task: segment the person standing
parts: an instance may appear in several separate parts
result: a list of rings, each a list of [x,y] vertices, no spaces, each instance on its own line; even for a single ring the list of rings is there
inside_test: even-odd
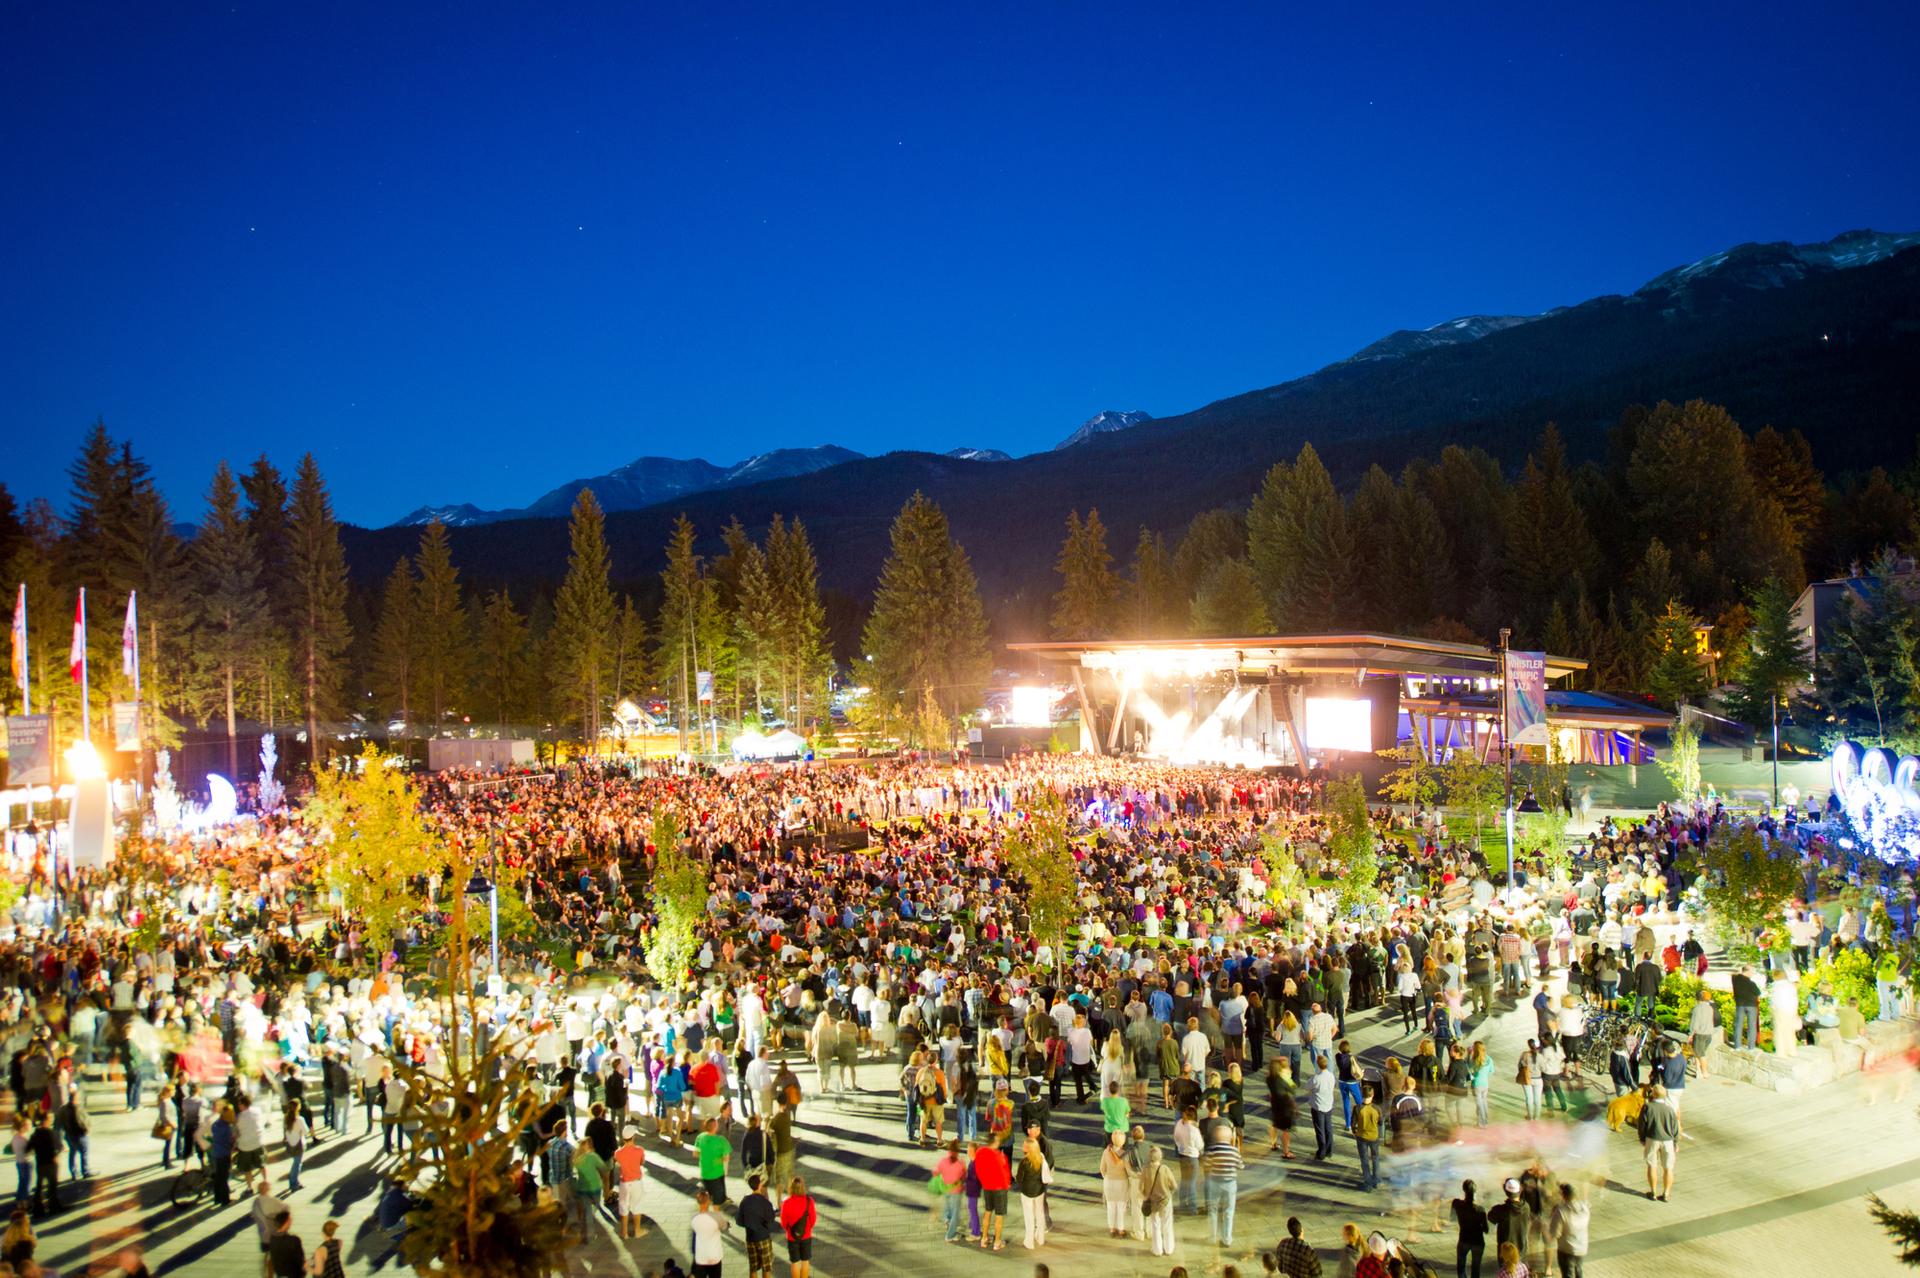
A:
[[[1760,986],[1754,978],[1752,965],[1743,965],[1732,979],[1731,985],[1735,1006],[1735,1022],[1733,1030],[1734,1050],[1754,1049],[1757,1045],[1759,1017]]]
[[[296,1192],[300,1187],[300,1175],[304,1162],[304,1155],[312,1132],[304,1111],[304,1102],[298,1100],[289,1103],[286,1120],[283,1126],[283,1143],[289,1158],[288,1193]]]
[[[1494,1064],[1485,1040],[1474,1042],[1468,1060],[1469,1082],[1474,1100],[1478,1127],[1486,1128],[1490,1121],[1489,1093],[1494,1072]]]
[[[637,1133],[629,1127],[622,1145],[614,1154],[614,1165],[618,1179],[618,1210],[622,1237],[639,1237],[640,1233],[645,1172],[645,1153],[637,1144]]]
[[[171,1082],[163,1082],[156,1095],[157,1116],[151,1134],[160,1143],[162,1155],[162,1170],[170,1170],[173,1160],[173,1152],[176,1124],[173,1117],[175,1089]]]
[[[1563,1182],[1560,1187],[1561,1202],[1554,1206],[1550,1219],[1549,1232],[1555,1247],[1560,1278],[1583,1278],[1583,1266],[1589,1243],[1590,1207],[1571,1182]]]
[[[1375,1102],[1374,1083],[1365,1083],[1360,1106],[1354,1111],[1350,1127],[1355,1137],[1359,1168],[1361,1190],[1370,1192],[1378,1187],[1379,1179],[1379,1154],[1381,1142],[1381,1114]]]
[[[58,1189],[58,1142],[52,1127],[52,1115],[42,1112],[28,1140],[34,1161],[35,1181],[33,1195],[34,1206],[44,1214],[56,1214],[62,1209]],[[224,1189],[224,1183],[216,1182],[216,1189]],[[231,1199],[219,1198],[217,1193],[217,1200],[223,1204]]]
[[[1011,1179],[1011,1169],[1005,1153],[993,1146],[980,1146],[974,1151],[972,1169],[982,1188],[982,1212],[980,1232],[980,1245],[982,1249],[998,1251],[1004,1249],[1002,1234]]]
[[[1160,1149],[1156,1146],[1149,1149],[1147,1170],[1142,1174],[1140,1191],[1147,1238],[1151,1256],[1172,1255],[1175,1245],[1175,1220],[1174,1216],[1176,1179],[1165,1163]]]
[[[1302,1223],[1297,1216],[1288,1218],[1286,1223],[1287,1235],[1274,1249],[1274,1260],[1278,1272],[1290,1278],[1320,1278],[1322,1270],[1318,1252],[1304,1241]]]
[[[1174,1147],[1179,1164],[1180,1210],[1196,1213],[1200,1208],[1199,1190],[1201,1161],[1205,1148],[1205,1139],[1199,1127],[1194,1109],[1190,1107],[1182,1110],[1180,1119],[1175,1123],[1172,1134]]]
[[[1667,1201],[1673,1188],[1679,1129],[1679,1116],[1669,1101],[1666,1086],[1655,1083],[1638,1121],[1638,1130],[1647,1167],[1648,1198],[1657,1201]]]
[[[813,1245],[813,1235],[817,1220],[817,1208],[802,1179],[795,1177],[790,1184],[788,1194],[782,1205],[780,1219],[787,1239],[791,1278],[809,1278]],[[1002,1195],[1002,1207],[1004,1211],[1004,1189]]]
[[[1047,1213],[1045,1197],[1051,1176],[1041,1141],[1037,1137],[1029,1136],[1025,1143],[1021,1159],[1013,1169],[1013,1183],[1020,1196],[1023,1211],[1024,1247],[1031,1250],[1045,1245],[1047,1228]],[[1109,1190],[1108,1213],[1110,1225],[1113,1214],[1109,1187],[1105,1181],[1108,1159],[1116,1152],[1110,1144],[1102,1158],[1103,1189]]]
[[[690,1221],[692,1278],[720,1278],[724,1253],[722,1237],[731,1226],[714,1208],[710,1195],[704,1190],[699,1190],[695,1199],[695,1211]]]
[[[731,1153],[730,1142],[719,1131],[718,1120],[709,1118],[703,1123],[701,1131],[695,1142],[695,1152],[698,1159],[700,1177],[704,1188],[717,1206],[727,1203],[726,1172]]]
[[[1125,1237],[1131,1196],[1131,1169],[1124,1151],[1125,1132],[1110,1132],[1100,1158],[1099,1171],[1109,1237]]]
[[[605,1195],[607,1165],[590,1142],[583,1141],[572,1156],[571,1196],[578,1214],[582,1244],[590,1240],[590,1222],[602,1205]]]
[[[76,1080],[68,1091],[66,1100],[60,1108],[62,1134],[67,1142],[69,1181],[91,1176],[90,1157],[91,1116],[87,1106],[84,1089]]]
[[[1332,1156],[1334,1150],[1333,1129],[1333,1112],[1337,1094],[1336,1078],[1325,1055],[1318,1055],[1316,1059],[1316,1071],[1309,1081],[1310,1113],[1315,1133],[1316,1143],[1313,1161],[1324,1161]]]
[[[268,1174],[262,1169],[257,1192],[249,1211],[257,1232],[264,1269],[270,1274],[272,1241],[279,1228],[279,1221],[290,1216],[287,1204],[273,1193]]]
[[[1129,1128],[1131,1106],[1126,1096],[1122,1094],[1120,1081],[1110,1081],[1107,1086],[1107,1094],[1101,1098],[1103,1129],[1109,1139],[1116,1133],[1124,1134]]]
[[[290,1211],[283,1209],[277,1214],[267,1248],[268,1268],[272,1278],[307,1278],[307,1256],[302,1240],[291,1231],[292,1218]]]
[[[774,1114],[769,1126],[772,1145],[773,1163],[770,1184],[776,1188],[790,1183],[794,1178],[797,1151],[792,1125],[793,1108],[784,1097],[776,1101]]]
[[[749,1278],[773,1278],[773,1234],[780,1225],[779,1216],[766,1192],[764,1176],[756,1172],[748,1176],[749,1192],[741,1201],[736,1218],[744,1232]]]
[[[966,1235],[962,1212],[963,1206],[963,1191],[966,1178],[967,1162],[961,1155],[959,1141],[949,1143],[942,1157],[936,1162],[932,1176],[940,1181],[941,1206],[945,1240],[949,1244],[958,1242]]]
[[[254,1178],[257,1173],[264,1178],[264,1130],[258,1113],[244,1094],[239,1101],[234,1116],[233,1166],[242,1176],[250,1192],[254,1190]]]
[[[1244,1164],[1242,1156],[1232,1137],[1231,1125],[1223,1122],[1216,1125],[1206,1149],[1207,1197],[1210,1240],[1223,1247],[1231,1247],[1237,1197],[1237,1178]]]
[[[342,1256],[344,1246],[338,1236],[340,1225],[338,1219],[328,1219],[323,1226],[323,1239],[316,1252],[317,1278],[346,1278]]]
[[[1475,1203],[1476,1183],[1470,1179],[1462,1182],[1462,1196],[1452,1201],[1451,1210],[1457,1224],[1456,1251],[1456,1273],[1459,1278],[1480,1278],[1488,1221],[1487,1213]]]

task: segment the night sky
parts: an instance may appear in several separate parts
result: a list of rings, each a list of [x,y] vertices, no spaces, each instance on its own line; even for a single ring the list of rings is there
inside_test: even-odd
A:
[[[383,524],[424,501],[522,505],[556,483],[654,453],[729,462],[776,445],[1044,449],[1101,408],[1168,414],[1309,371],[1386,333],[1473,312],[1529,312],[1635,287],[1658,272],[1744,240],[1821,240],[1848,228],[1920,229],[1915,7],[1754,6],[1419,6],[1335,20],[1321,6],[1047,5],[613,5],[83,4],[10,4],[0,22],[0,475],[17,495],[66,498],[64,470],[96,415],[147,455],[182,518],[196,518],[214,461],[319,454],[345,519]]]

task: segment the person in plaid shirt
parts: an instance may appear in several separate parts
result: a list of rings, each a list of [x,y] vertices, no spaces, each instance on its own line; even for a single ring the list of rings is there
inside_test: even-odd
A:
[[[1275,1248],[1274,1257],[1280,1272],[1292,1278],[1321,1278],[1321,1260],[1314,1248],[1304,1242],[1302,1237],[1303,1227],[1299,1217],[1289,1217],[1286,1223],[1288,1234]]]

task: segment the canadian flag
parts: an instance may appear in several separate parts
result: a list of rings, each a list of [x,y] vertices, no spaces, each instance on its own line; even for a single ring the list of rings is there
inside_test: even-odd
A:
[[[83,682],[86,662],[85,603],[85,592],[83,586],[79,591],[76,604],[69,658],[71,679],[76,683]]]

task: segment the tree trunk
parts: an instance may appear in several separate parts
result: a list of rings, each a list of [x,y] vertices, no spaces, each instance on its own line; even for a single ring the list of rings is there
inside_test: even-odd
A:
[[[312,629],[317,625],[317,618],[310,607],[308,635],[305,646],[305,702],[310,770],[317,771],[323,761],[317,730],[317,651]]]
[[[235,679],[234,665],[230,662],[224,666],[224,687],[229,778],[238,788],[239,778],[237,763],[237,732],[234,689]]]

